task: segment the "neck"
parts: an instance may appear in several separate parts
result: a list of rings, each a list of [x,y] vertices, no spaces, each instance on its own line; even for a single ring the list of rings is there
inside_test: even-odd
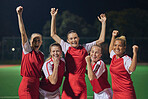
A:
[[[123,57],[125,55],[123,54],[121,55],[116,55],[116,57],[117,59]]]

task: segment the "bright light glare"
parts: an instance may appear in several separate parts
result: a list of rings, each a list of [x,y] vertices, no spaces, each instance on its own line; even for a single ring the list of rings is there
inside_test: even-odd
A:
[[[15,48],[12,48],[12,51],[15,51]]]

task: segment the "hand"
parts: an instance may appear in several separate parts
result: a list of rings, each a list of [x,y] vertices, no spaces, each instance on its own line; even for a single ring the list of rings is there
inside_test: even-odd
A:
[[[112,35],[112,36],[116,36],[115,37],[119,34],[118,30],[113,30]]]
[[[23,10],[23,7],[22,6],[18,6],[16,9],[17,14],[22,14]]]
[[[55,8],[51,8],[51,12],[50,10],[51,16],[56,16],[58,11],[58,9],[55,10]]]
[[[86,62],[90,62],[91,58],[89,55],[85,57]]]
[[[98,19],[101,23],[105,23],[107,18],[106,18],[105,14],[101,14],[100,17],[98,15]]]
[[[138,51],[138,46],[137,45],[133,45],[132,49],[133,47],[133,52],[135,55]]]
[[[55,67],[58,67],[60,61],[58,57],[53,57],[53,62]]]

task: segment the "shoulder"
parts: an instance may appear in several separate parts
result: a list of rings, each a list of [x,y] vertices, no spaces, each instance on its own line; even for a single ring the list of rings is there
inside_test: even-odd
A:
[[[65,59],[63,58],[60,59],[60,60],[65,63]]]
[[[132,60],[130,56],[126,55],[125,55],[122,57],[124,61],[131,60]]]
[[[103,60],[100,59],[97,63],[97,64],[101,66],[102,64],[103,66],[106,65]]]
[[[40,54],[44,55],[44,54],[41,50],[40,52],[39,50]]]
[[[50,65],[48,64],[52,65],[53,63],[52,59],[48,59],[50,60],[46,60],[44,63],[44,65]]]

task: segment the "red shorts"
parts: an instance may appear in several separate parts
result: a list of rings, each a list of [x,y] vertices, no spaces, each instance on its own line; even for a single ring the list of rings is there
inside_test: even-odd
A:
[[[39,78],[29,77],[23,77],[19,87],[18,93],[19,95],[19,99],[39,99]]]

